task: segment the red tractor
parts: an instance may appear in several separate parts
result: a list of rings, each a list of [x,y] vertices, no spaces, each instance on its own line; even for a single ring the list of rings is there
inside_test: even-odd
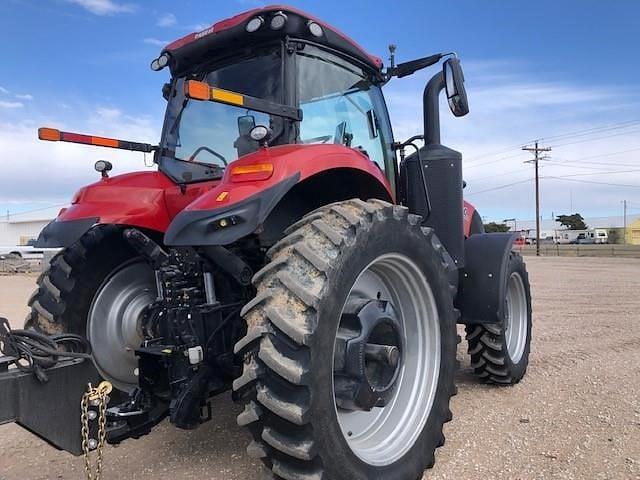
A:
[[[108,390],[94,391],[82,413],[89,418],[105,417],[98,434],[83,431],[84,450],[141,436],[167,417],[176,427],[190,429],[215,416],[208,399],[230,389],[244,408],[237,421],[254,435],[247,453],[262,460],[278,479],[416,479],[434,463],[434,451],[444,443],[443,424],[451,420],[450,399],[455,393],[457,324],[465,324],[473,371],[484,381],[507,386],[521,381],[527,367],[531,334],[531,304],[528,277],[522,258],[512,251],[513,234],[486,234],[475,208],[463,201],[462,154],[440,144],[439,95],[442,90],[455,117],[469,113],[461,65],[455,54],[439,54],[396,65],[392,47],[389,67],[334,28],[304,12],[281,5],[250,10],[169,44],[151,64],[153,70],[169,69],[171,78],[162,91],[167,107],[161,138],[157,146],[41,128],[39,138],[153,153],[158,170],[109,177],[110,163],[98,161],[99,181],[77,191],[70,206],[42,231],[37,246],[63,248],[39,280],[24,331],[60,342],[60,334],[79,334],[90,345],[92,362],[73,360],[40,372],[49,378],[44,384],[11,369],[0,375],[0,390],[13,382],[6,401],[0,398],[0,421],[15,420],[60,448],[79,454],[79,400],[88,381],[107,380],[113,388],[108,409],[98,406]],[[403,142],[395,141],[381,88],[388,82],[443,61],[443,68],[427,84],[423,95],[424,133]],[[32,407],[8,415],[8,404],[15,398],[30,398]],[[53,413],[46,418],[36,415],[44,394]]]

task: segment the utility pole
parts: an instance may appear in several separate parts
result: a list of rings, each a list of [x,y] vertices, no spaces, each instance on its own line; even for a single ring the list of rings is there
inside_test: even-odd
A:
[[[623,231],[623,244],[626,245],[627,243],[627,200],[622,200],[623,206],[623,226],[624,224]]]
[[[535,167],[535,189],[536,211],[536,255],[540,257],[540,206],[539,183],[539,161],[546,158],[540,157],[539,152],[551,152],[551,147],[539,147],[538,141],[535,141],[535,146],[533,147],[528,146],[522,147],[522,150],[532,152],[534,155],[534,159],[524,163],[534,163]]]

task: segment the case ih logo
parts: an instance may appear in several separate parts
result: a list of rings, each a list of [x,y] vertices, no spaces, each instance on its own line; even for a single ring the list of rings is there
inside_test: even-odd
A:
[[[195,38],[196,40],[213,33],[214,29],[214,27],[213,26],[195,34]]]

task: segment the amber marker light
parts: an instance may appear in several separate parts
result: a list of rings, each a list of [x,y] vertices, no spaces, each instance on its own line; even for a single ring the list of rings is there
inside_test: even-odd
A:
[[[193,80],[189,80],[186,84],[185,91],[186,94],[189,98],[197,100],[204,100],[202,101],[210,100],[211,96],[211,87],[206,83]]]
[[[231,180],[236,182],[251,181],[266,180],[272,176],[274,169],[273,163],[260,163],[258,164],[237,165],[231,168]]]
[[[51,141],[61,141],[61,133],[59,130],[51,128],[42,127],[38,129],[38,137],[40,140]]]

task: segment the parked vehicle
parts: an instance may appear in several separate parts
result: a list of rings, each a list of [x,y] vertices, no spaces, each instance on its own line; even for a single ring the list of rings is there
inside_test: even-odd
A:
[[[523,258],[512,250],[512,233],[485,234],[476,208],[463,201],[462,155],[440,143],[439,96],[444,90],[451,112],[458,117],[469,113],[462,68],[456,55],[441,53],[396,65],[393,53],[389,67],[327,24],[297,9],[279,6],[254,9],[172,42],[151,65],[155,71],[168,67],[172,77],[162,90],[168,106],[159,146],[41,129],[40,138],[154,153],[159,171],[109,176],[109,162],[96,163],[101,179],[79,191],[73,204],[41,233],[39,247],[62,247],[31,300],[27,326],[39,332],[86,335],[99,376],[109,382],[85,396],[83,423],[92,407],[102,419],[107,443],[117,443],[147,434],[165,417],[178,428],[191,429],[217,416],[208,402],[212,396],[230,389],[243,409],[237,421],[253,435],[248,451],[282,479],[365,479],[414,480],[433,465],[435,450],[444,443],[443,425],[451,420],[450,399],[455,392],[457,323],[465,324],[473,371],[481,380],[499,385],[514,385],[526,375],[531,339],[531,303],[528,277]],[[16,420],[59,447],[76,453],[103,446],[87,427],[76,437],[67,430],[77,416],[81,393],[73,385],[87,383],[87,362],[76,362],[58,369],[46,385],[13,379],[15,392],[1,397],[0,420],[15,398],[30,398],[32,407],[21,410]],[[381,88],[394,78],[404,77],[444,60],[443,67],[427,83],[423,100],[424,134],[395,143]],[[105,410],[106,397],[112,386],[123,401]],[[405,149],[422,139],[424,146],[407,156]]]
[[[594,243],[599,244],[608,244],[609,242],[608,233],[608,229],[596,228],[595,231],[595,236]]]
[[[0,255],[7,255],[11,254],[26,260],[42,260],[44,256],[45,252],[56,252],[60,251],[60,248],[43,248],[32,246],[0,246]]]
[[[595,242],[595,232],[591,231],[589,231],[585,232],[579,233],[576,239],[575,243],[578,244],[594,244]]]

